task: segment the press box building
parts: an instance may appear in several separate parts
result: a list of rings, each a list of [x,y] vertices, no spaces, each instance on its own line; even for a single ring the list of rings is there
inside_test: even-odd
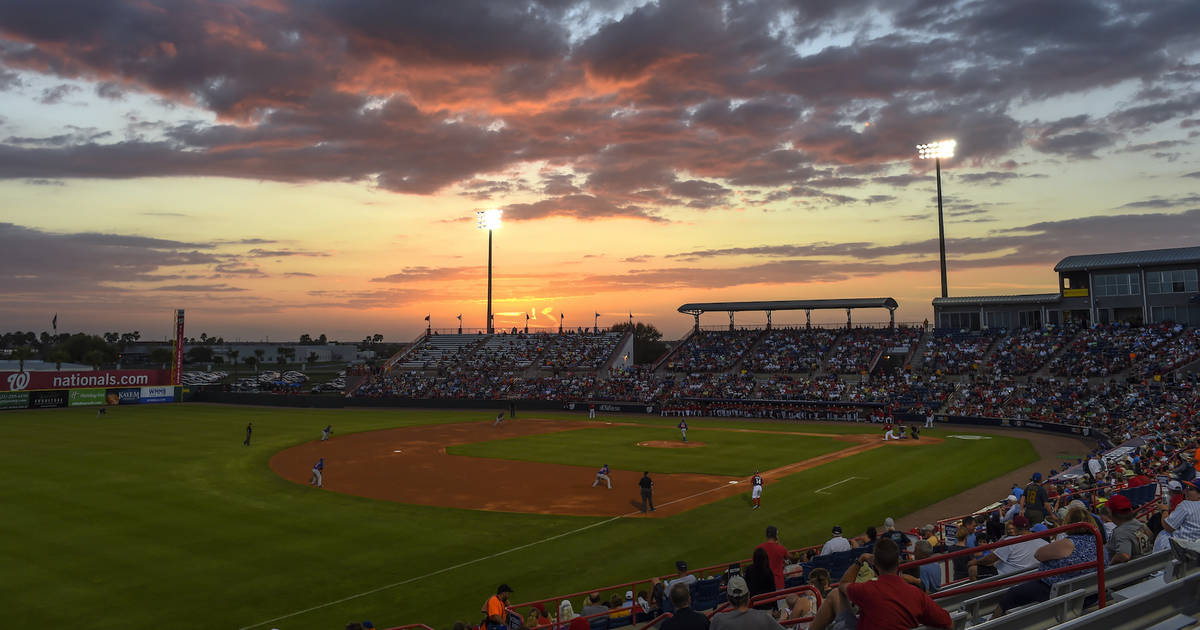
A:
[[[1033,327],[1070,322],[1083,325],[1123,322],[1136,323],[1172,321],[1192,326],[1200,326],[1200,247],[1180,248],[1069,256],[1061,260],[1054,268],[1058,275],[1058,291],[1051,293],[1015,295],[934,298],[935,325],[940,328],[970,330]]]

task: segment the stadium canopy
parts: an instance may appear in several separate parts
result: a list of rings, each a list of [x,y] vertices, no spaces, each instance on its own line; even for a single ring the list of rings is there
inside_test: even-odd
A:
[[[677,308],[678,312],[694,316],[694,329],[699,331],[699,316],[707,312],[725,312],[729,314],[730,330],[735,330],[734,313],[749,311],[766,313],[767,321],[767,329],[771,328],[772,311],[801,310],[806,311],[806,326],[811,326],[811,310],[845,309],[847,316],[847,327],[851,327],[851,313],[852,309],[881,308],[889,310],[889,325],[894,326],[894,313],[899,304],[891,297],[877,298],[826,299],[729,302],[697,303],[688,303]]]
[[[1062,259],[1053,269],[1057,272],[1085,271],[1129,267],[1141,267],[1163,265],[1200,263],[1200,247],[1183,247],[1179,248],[1135,251],[1115,253],[1069,256]]]

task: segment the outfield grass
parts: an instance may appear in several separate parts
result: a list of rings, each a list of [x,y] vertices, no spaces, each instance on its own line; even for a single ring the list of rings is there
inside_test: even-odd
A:
[[[803,459],[855,446],[833,438],[696,429],[689,429],[689,442],[705,444],[688,448],[652,448],[636,446],[641,441],[680,441],[680,430],[653,426],[602,426],[578,431],[556,432],[453,446],[446,449],[450,454],[570,465],[599,466],[606,463],[616,469],[665,473],[696,473],[748,477],[757,470],[765,471]]]
[[[852,531],[920,508],[1037,459],[1026,440],[1000,437],[872,451],[790,476],[767,487],[762,509],[752,512],[741,495],[665,519],[613,519],[497,513],[396,504],[330,493],[282,480],[266,464],[274,452],[316,438],[322,426],[332,423],[337,434],[394,427],[481,419],[479,412],[278,409],[196,405],[153,405],[116,408],[103,420],[88,408],[0,413],[8,477],[0,490],[7,535],[0,547],[0,605],[6,627],[326,629],[369,618],[380,628],[418,621],[444,628],[456,620],[477,622],[479,606],[501,581],[514,585],[518,602],[669,571],[677,558],[698,566],[748,556],[767,524],[779,525],[785,544],[799,546],[823,542],[834,522]],[[269,620],[369,591],[374,593],[261,625]],[[698,433],[706,426],[740,426],[734,421],[688,421]],[[247,420],[256,424],[252,447],[241,446]],[[813,430],[831,425],[771,425],[771,429]],[[813,490],[850,477],[858,477],[819,495]],[[673,422],[641,417],[650,427]],[[845,425],[845,432],[878,429]],[[757,434],[768,442],[780,436]]]

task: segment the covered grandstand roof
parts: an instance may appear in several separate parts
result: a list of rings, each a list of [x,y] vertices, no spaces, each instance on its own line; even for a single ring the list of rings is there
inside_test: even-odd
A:
[[[1054,304],[1061,302],[1061,295],[1057,293],[1047,293],[1045,294],[1030,294],[1008,295],[939,297],[933,299],[933,304],[940,307],[965,306],[1006,305],[1025,304],[1033,305]]]
[[[891,297],[876,298],[830,299],[765,301],[692,303],[682,305],[677,309],[679,313],[694,314],[709,312],[775,311],[792,310],[850,309],[861,308],[883,308],[891,310],[898,308],[898,303]]]
[[[1200,247],[1177,248],[1098,254],[1069,256],[1061,260],[1053,269],[1057,272],[1065,272],[1128,267],[1141,267],[1161,265],[1200,263]]]

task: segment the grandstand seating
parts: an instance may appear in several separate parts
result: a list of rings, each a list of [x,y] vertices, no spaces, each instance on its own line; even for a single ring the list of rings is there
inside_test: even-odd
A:
[[[722,372],[730,369],[764,332],[759,330],[739,330],[737,331],[702,331],[690,336],[668,361],[666,366],[669,371],[686,373],[701,372]]]

